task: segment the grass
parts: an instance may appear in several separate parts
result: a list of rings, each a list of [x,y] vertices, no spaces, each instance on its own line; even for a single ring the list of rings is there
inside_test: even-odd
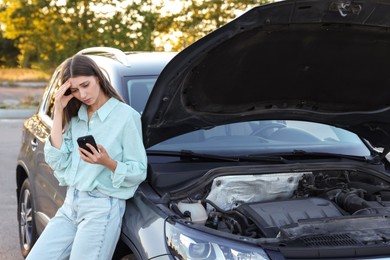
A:
[[[16,82],[19,81],[27,81],[34,82],[47,81],[50,79],[50,75],[42,71],[37,70],[33,69],[15,68],[0,68],[0,81]]]

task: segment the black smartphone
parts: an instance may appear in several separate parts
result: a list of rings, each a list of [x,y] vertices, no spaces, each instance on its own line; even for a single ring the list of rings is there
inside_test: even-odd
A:
[[[88,135],[86,136],[78,137],[77,142],[79,146],[80,147],[88,151],[88,152],[93,153],[89,147],[85,145],[88,143],[92,145],[97,151],[99,151],[94,138],[92,135]]]

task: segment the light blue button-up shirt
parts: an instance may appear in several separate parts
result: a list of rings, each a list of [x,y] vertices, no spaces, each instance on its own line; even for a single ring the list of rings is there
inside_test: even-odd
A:
[[[122,199],[127,199],[133,196],[138,186],[146,177],[147,161],[145,149],[143,145],[140,114],[128,105],[119,101],[114,98],[110,98],[105,104],[94,113],[88,123],[87,107],[83,104],[78,111],[78,115],[72,118],[66,131],[63,135],[63,141],[60,150],[51,145],[50,138],[46,142],[44,150],[46,163],[54,170],[54,174],[61,186],[72,186],[81,191],[91,191],[96,189],[104,194]],[[99,164],[92,164],[85,162],[81,159],[78,151],[77,138],[86,135],[93,135],[97,144],[101,144],[106,149],[109,156],[113,159],[117,161],[117,166],[114,172]]]

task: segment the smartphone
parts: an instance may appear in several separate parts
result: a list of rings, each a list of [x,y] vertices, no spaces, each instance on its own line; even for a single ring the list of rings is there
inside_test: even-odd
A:
[[[77,142],[79,146],[80,147],[88,151],[88,152],[93,153],[89,147],[85,145],[88,143],[92,145],[97,151],[99,151],[94,138],[92,135],[88,135],[86,136],[78,137]]]

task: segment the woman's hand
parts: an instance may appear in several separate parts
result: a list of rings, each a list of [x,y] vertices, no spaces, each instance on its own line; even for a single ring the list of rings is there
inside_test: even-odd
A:
[[[65,93],[71,86],[70,82],[66,81],[65,83],[61,85],[54,95],[54,112],[53,123],[50,135],[50,140],[53,146],[57,148],[58,150],[62,146],[62,142],[63,124],[62,126],[63,111],[64,109],[72,98],[74,97],[73,94],[67,95],[65,95]]]
[[[62,111],[67,105],[70,100],[74,97],[72,93],[68,94],[70,95],[65,95],[65,93],[71,86],[69,80],[62,84],[56,92],[54,96],[55,97],[54,102],[54,106],[57,111]]]
[[[114,173],[117,165],[117,162],[110,157],[107,152],[102,145],[98,144],[97,144],[99,151],[94,148],[90,143],[85,144],[89,147],[92,152],[93,153],[91,153],[84,149],[79,147],[79,153],[82,160],[89,163],[94,164],[99,164],[104,166],[111,170]]]

